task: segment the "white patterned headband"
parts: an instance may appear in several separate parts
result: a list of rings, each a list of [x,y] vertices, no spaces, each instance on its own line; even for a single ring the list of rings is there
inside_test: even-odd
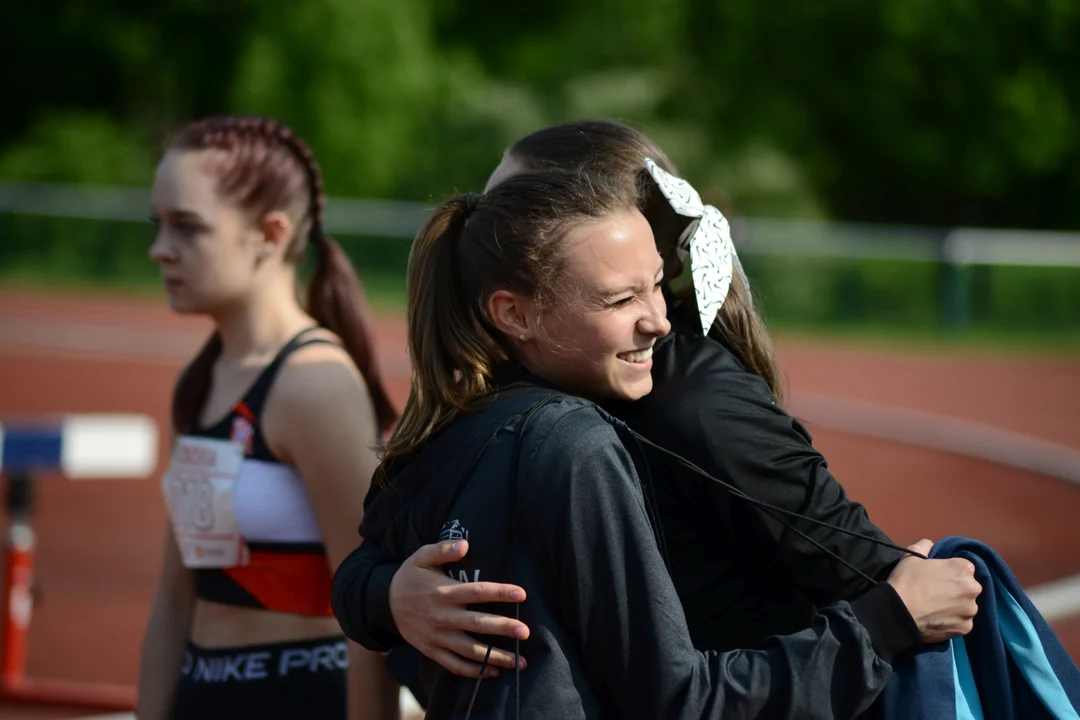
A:
[[[728,221],[716,207],[703,204],[698,193],[689,183],[666,172],[647,156],[643,161],[651,177],[676,214],[693,219],[679,239],[677,251],[682,261],[690,256],[692,279],[703,332],[707,334],[728,294],[732,280],[734,264],[738,262]]]

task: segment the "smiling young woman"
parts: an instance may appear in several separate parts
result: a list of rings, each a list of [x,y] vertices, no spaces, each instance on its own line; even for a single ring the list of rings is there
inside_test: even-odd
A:
[[[414,241],[408,273],[408,333],[413,369],[411,395],[376,476],[384,488],[369,501],[360,534],[398,559],[440,540],[469,547],[443,569],[480,590],[498,583],[513,606],[490,605],[491,613],[514,612],[519,633],[485,643],[471,637],[464,655],[525,652],[529,666],[518,673],[463,677],[448,669],[450,651],[419,660],[429,717],[681,718],[850,716],[869,705],[892,671],[871,635],[845,603],[823,609],[803,633],[770,640],[752,651],[696,651],[667,566],[647,463],[628,429],[592,401],[638,401],[653,389],[648,350],[671,330],[660,285],[662,263],[651,229],[637,207],[636,187],[604,177],[562,172],[520,172],[482,194],[452,198],[438,208]],[[364,601],[363,578],[344,564],[334,578],[333,608],[348,636],[357,636],[352,620]],[[498,615],[474,612],[473,633],[489,633]]]
[[[733,250],[732,279],[711,327],[703,329],[694,285],[676,294],[664,284],[683,270],[684,241],[693,242],[690,220],[676,213],[644,158],[663,171],[676,172],[664,152],[644,134],[614,121],[577,121],[541,129],[512,144],[487,183],[485,194],[466,203],[456,225],[448,203],[416,243],[414,287],[430,287],[419,272],[426,257],[444,272],[456,261],[472,269],[483,246],[505,254],[508,241],[544,249],[564,203],[517,206],[525,219],[513,215],[500,186],[538,170],[585,173],[598,188],[618,184],[636,199],[639,216],[615,209],[604,216],[606,228],[631,227],[643,215],[650,227],[665,270],[661,291],[671,305],[671,332],[657,341],[625,346],[609,342],[598,324],[585,339],[577,331],[591,321],[586,314],[644,302],[645,272],[621,295],[605,282],[618,261],[602,254],[620,238],[608,236],[609,246],[584,244],[597,218],[576,216],[562,228],[561,267],[550,269],[548,250],[521,252],[516,263],[547,268],[527,290],[552,317],[542,321],[555,341],[530,343],[476,314],[507,359],[548,376],[532,381],[546,387],[554,378],[565,389],[595,400],[633,431],[637,440],[662,446],[664,453],[650,452],[640,493],[696,649],[720,651],[757,646],[771,637],[799,633],[770,643],[817,652],[839,638],[797,632],[822,622],[818,609],[843,600],[861,627],[839,644],[869,637],[875,652],[862,657],[871,669],[924,642],[937,642],[970,631],[980,588],[970,562],[904,556],[928,552],[930,541],[899,549],[844,492],[801,424],[784,411],[772,347]],[[422,701],[438,675],[415,676],[416,651],[458,676],[492,678],[550,650],[533,642],[528,617],[544,622],[549,600],[513,574],[487,571],[476,583],[478,542],[493,537],[453,516],[450,535],[430,531],[426,546],[402,541],[395,503],[406,493],[457,492],[465,476],[441,467],[437,450],[424,450],[403,470],[386,487],[373,487],[364,541],[335,574],[334,609],[348,635],[371,649],[390,650],[394,666]],[[789,689],[815,687],[792,703],[734,696],[740,708],[766,701],[769,717],[840,716],[875,697],[882,675],[861,676],[871,684],[832,684],[831,670],[842,670],[851,655],[831,666],[802,663],[797,653],[762,674],[758,689],[777,698]],[[590,535],[583,530],[620,527],[603,508],[588,508],[583,491],[561,500],[577,525],[561,520],[553,534],[580,528],[550,568],[567,586],[581,585],[590,596],[607,577],[589,569],[594,556],[617,551],[626,535]],[[480,370],[433,374],[422,365],[412,387],[419,418],[430,417],[441,389],[477,376],[490,379],[463,387],[472,395],[506,396],[494,379],[509,380],[496,359],[475,362],[485,344],[466,345],[472,325],[464,320],[450,337],[445,363],[462,362]],[[603,375],[611,348],[618,361],[651,360],[651,387],[622,385]],[[621,603],[649,605],[653,596],[616,592],[607,607],[593,598],[572,597],[596,613],[622,612]],[[611,632],[646,645],[663,624],[646,621]],[[412,332],[435,332],[416,295]],[[642,673],[667,677],[669,656],[660,652]],[[755,668],[759,655],[731,655],[734,673]],[[409,503],[436,515],[447,503],[417,498]],[[597,650],[597,655],[619,664],[624,646]],[[491,278],[501,279],[521,267],[487,267]],[[508,651],[510,641],[527,637],[522,656]],[[479,516],[487,522],[506,513],[495,505]],[[463,287],[482,294],[499,283]],[[464,398],[452,395],[447,404],[460,409]],[[475,315],[484,303],[469,299],[467,305]],[[442,245],[430,245],[432,237],[450,238]],[[597,376],[583,381],[591,362]],[[581,439],[565,452],[582,451]]]

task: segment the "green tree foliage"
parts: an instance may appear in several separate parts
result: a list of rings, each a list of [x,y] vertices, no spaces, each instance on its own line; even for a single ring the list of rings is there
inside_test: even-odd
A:
[[[265,114],[292,125],[310,142],[324,169],[330,194],[437,202],[451,192],[481,186],[508,143],[539,126],[572,118],[607,117],[628,121],[654,136],[708,200],[741,215],[813,217],[937,226],[969,225],[1080,229],[1080,4],[1072,0],[552,0],[303,0],[158,0],[55,0],[0,3],[0,40],[5,62],[5,112],[0,114],[0,178],[148,185],[163,142],[185,121],[210,113]],[[910,327],[936,327],[960,285],[967,319],[974,328],[1071,332],[1078,326],[1076,269],[976,268],[954,276],[939,264],[750,257],[746,265],[772,318],[800,324],[885,322]],[[155,280],[144,254],[149,230],[136,224],[0,215],[0,276],[79,278],[97,283]],[[342,237],[370,286],[399,299],[406,242]]]
[[[690,0],[694,8],[687,30],[695,36],[694,73],[700,84],[725,86],[702,114],[715,134],[730,131],[740,141],[763,136],[794,157],[833,215],[851,220],[1042,227],[1080,227],[1080,211],[1073,200],[1080,191],[1080,84],[1075,80],[1080,69],[1080,5],[1066,0],[824,0],[811,3],[783,0],[766,4]]]
[[[452,190],[478,186],[511,139],[545,123],[585,116],[622,118],[652,133],[710,198],[746,214],[814,216],[937,225],[964,224],[1080,228],[1080,45],[1080,5],[1070,0],[796,0],[629,0],[496,2],[492,0],[323,0],[214,3],[209,0],[163,0],[159,2],[56,0],[50,4],[6,3],[0,11],[0,37],[7,61],[9,108],[0,118],[0,177],[145,184],[163,140],[182,121],[211,111],[268,114],[294,125],[317,150],[332,193],[433,201]]]

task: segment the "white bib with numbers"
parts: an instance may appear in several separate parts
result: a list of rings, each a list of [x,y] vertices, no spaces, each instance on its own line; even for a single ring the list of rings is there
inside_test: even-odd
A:
[[[169,467],[162,480],[162,487],[176,540],[185,566],[189,568],[223,568],[240,566],[248,564],[248,550],[235,515],[233,499],[236,482],[244,459],[244,449],[242,443],[201,437],[179,436],[176,442]]]

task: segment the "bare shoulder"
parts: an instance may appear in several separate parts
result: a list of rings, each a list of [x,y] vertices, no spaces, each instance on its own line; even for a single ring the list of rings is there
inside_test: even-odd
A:
[[[306,442],[320,438],[320,447],[333,438],[354,441],[361,437],[364,441],[361,445],[375,444],[378,438],[378,428],[373,404],[364,380],[345,349],[337,344],[317,343],[299,348],[290,355],[282,367],[267,398],[264,423],[268,440],[273,450],[284,458],[295,460],[304,452]]]
[[[347,352],[337,344],[317,343],[298,348],[286,359],[270,391],[263,417],[264,436],[271,450],[282,462],[295,468],[305,484],[335,567],[356,544],[355,528],[362,514],[363,501],[378,462],[376,451],[380,438],[376,415],[365,383]]]
[[[299,348],[289,355],[275,380],[272,397],[274,403],[298,411],[308,405],[323,407],[326,402],[356,399],[364,399],[370,403],[366,384],[351,357],[335,336],[327,331],[320,331],[311,336],[330,340],[334,343],[313,343]]]

